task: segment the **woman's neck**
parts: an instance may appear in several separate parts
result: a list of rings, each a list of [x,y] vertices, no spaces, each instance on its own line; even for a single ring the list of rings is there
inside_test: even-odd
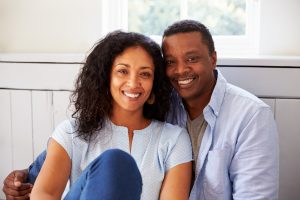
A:
[[[113,111],[110,117],[110,120],[115,124],[119,126],[123,126],[128,128],[129,149],[130,153],[131,152],[132,146],[133,136],[134,138],[133,131],[136,130],[140,130],[146,128],[151,122],[151,120],[147,119],[144,117],[142,112],[130,112],[122,110],[117,110],[119,111],[114,110],[116,111]]]
[[[129,133],[131,132],[132,134],[133,130],[138,130],[143,129],[149,125],[151,121],[152,120],[147,119],[144,117],[142,112],[134,112],[120,111],[115,112],[117,111],[111,113],[110,119],[113,123],[119,126],[123,126],[128,128]]]

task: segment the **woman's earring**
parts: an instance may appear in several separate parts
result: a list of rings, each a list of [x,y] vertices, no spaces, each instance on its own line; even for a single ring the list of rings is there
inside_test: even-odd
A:
[[[148,104],[151,105],[155,103],[155,96],[153,92],[151,92],[151,94],[147,101]]]

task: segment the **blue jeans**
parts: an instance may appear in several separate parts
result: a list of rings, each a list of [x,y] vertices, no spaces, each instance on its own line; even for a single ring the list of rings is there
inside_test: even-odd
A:
[[[142,190],[142,179],[137,166],[133,158],[125,152],[117,149],[112,149],[106,151],[99,156],[91,163],[85,169],[77,180],[72,186],[66,196],[64,200],[87,199],[91,200],[95,199],[102,200],[139,200]],[[33,184],[40,170],[46,156],[46,152],[42,152],[31,166],[30,165],[28,180]]]

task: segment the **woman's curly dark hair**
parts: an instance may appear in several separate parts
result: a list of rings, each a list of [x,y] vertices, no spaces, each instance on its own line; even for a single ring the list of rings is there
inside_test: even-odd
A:
[[[130,47],[139,46],[146,50],[152,58],[155,67],[153,88],[152,89],[156,99],[154,104],[150,105],[145,103],[143,111],[144,116],[149,119],[155,119],[163,122],[169,109],[170,85],[165,73],[165,65],[162,56],[161,50],[158,44],[148,37],[141,34],[130,32],[115,31],[110,33],[104,38],[97,43],[95,45],[92,51],[88,56],[75,84],[75,89],[71,95],[72,103],[74,104],[75,110],[72,116],[76,122],[78,136],[86,141],[90,141],[95,135],[95,133],[103,127],[106,118],[110,116],[112,109],[112,97],[110,91],[110,76],[113,63],[116,57],[122,53],[126,49]]]

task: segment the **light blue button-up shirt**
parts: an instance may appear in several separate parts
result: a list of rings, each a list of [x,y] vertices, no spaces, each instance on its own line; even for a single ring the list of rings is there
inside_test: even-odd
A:
[[[190,196],[190,200],[204,200],[208,199],[217,200],[238,199],[257,200],[278,199],[279,154],[278,151],[278,135],[273,113],[269,106],[253,95],[246,91],[233,85],[229,84],[218,70],[215,70],[217,81],[210,101],[203,111],[204,117],[208,124],[203,137],[200,149],[195,173],[196,177]],[[178,95],[174,93],[172,99],[173,102],[168,121],[182,126],[186,126],[187,115]]]

